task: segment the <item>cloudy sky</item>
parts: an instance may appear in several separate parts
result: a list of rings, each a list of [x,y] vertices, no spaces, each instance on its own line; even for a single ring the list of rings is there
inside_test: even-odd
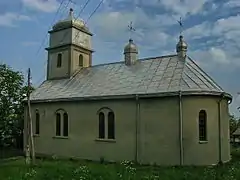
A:
[[[240,83],[239,83],[240,71],[240,0],[135,0],[104,0],[100,7],[89,20],[89,17],[98,5],[101,0],[91,0],[84,10],[79,16],[80,11],[87,0],[65,0],[60,4],[62,0],[0,0],[0,37],[1,41],[0,46],[0,63],[5,63],[26,74],[28,66],[32,69],[33,83],[38,86],[45,78],[47,57],[46,51],[43,49],[48,46],[48,36],[47,32],[55,22],[66,17],[70,7],[74,9],[75,16],[78,16],[85,20],[94,35],[92,41],[95,52],[93,62],[95,64],[119,61],[123,59],[123,47],[128,42],[129,34],[127,27],[131,20],[136,30],[132,35],[139,48],[141,57],[157,56],[171,54],[175,54],[175,46],[178,40],[179,32],[179,26],[177,21],[182,16],[184,27],[184,37],[189,46],[188,55],[192,58],[228,92],[232,94],[234,99],[230,107],[230,111],[239,117],[240,114],[236,108],[240,103],[240,98],[236,95],[240,90]]]

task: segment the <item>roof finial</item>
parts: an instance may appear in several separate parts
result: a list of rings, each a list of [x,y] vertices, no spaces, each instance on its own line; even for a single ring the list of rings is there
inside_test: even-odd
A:
[[[130,35],[129,41],[127,45],[124,48],[124,54],[125,64],[128,65],[132,65],[136,63],[138,59],[138,49],[136,45],[133,41],[131,37],[131,34],[134,30],[135,32],[135,29],[132,24],[132,20],[128,26],[129,31]]]
[[[70,8],[69,13],[69,17],[72,18],[73,18],[73,10],[74,9]]]
[[[183,24],[181,16],[180,19],[178,22],[180,26],[180,36],[182,36],[183,28]]]
[[[184,41],[182,33],[183,33],[183,24],[181,16],[180,19],[178,22],[180,26],[180,30],[179,41],[176,46],[176,51],[179,57],[183,59],[186,57],[187,50],[187,46],[188,47],[186,42]]]
[[[137,30],[133,27],[133,25],[132,20],[128,26],[129,34],[129,42],[132,41],[132,32]]]

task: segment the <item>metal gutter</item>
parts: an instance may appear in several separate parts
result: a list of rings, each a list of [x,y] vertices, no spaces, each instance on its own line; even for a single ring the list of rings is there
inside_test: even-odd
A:
[[[183,140],[183,120],[182,105],[182,93],[183,92],[179,91],[179,134],[180,150],[180,165],[182,166],[184,163],[184,155]]]
[[[221,99],[217,102],[218,104],[218,134],[219,140],[218,138],[219,142],[219,164],[220,164],[224,163],[222,161],[222,147],[221,134],[222,136],[221,131],[221,118],[222,120],[221,115],[221,102],[225,96],[223,95],[225,94],[222,94]]]
[[[139,96],[137,95],[135,96],[136,100],[136,120],[135,124],[136,122],[136,128],[135,126],[136,130],[135,149],[135,162],[138,163],[139,161],[139,132],[140,132],[139,128],[140,122],[139,124],[140,118],[140,107]]]

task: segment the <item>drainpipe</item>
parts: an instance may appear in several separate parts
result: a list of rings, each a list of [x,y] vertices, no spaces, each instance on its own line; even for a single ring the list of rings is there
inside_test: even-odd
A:
[[[218,131],[219,135],[218,133],[219,141],[219,164],[222,164],[222,149],[221,134],[221,102],[223,99],[224,98],[224,94],[221,94],[221,98],[218,102]]]
[[[138,153],[139,147],[139,127],[140,111],[140,107],[139,96],[137,95],[135,96],[136,100],[136,137],[135,141],[136,139],[135,146],[135,162],[138,163],[139,161],[139,151]]]
[[[180,165],[183,165],[184,164],[184,160],[183,147],[183,120],[182,105],[182,93],[183,92],[179,91],[179,134],[180,150]]]

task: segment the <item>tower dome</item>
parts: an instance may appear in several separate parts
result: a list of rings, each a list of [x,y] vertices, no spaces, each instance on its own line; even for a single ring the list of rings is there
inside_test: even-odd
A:
[[[130,65],[135,64],[138,58],[138,49],[136,45],[131,38],[130,40],[129,38],[129,42],[124,48],[124,55],[125,63],[126,65]]]
[[[124,54],[127,53],[138,53],[138,49],[136,45],[131,38],[130,40],[129,38],[129,43],[125,46],[124,50]]]
[[[179,41],[176,46],[176,51],[179,56],[179,57],[184,58],[185,58],[188,46],[186,42],[184,40],[182,35],[179,36]]]
[[[86,30],[84,31],[89,31],[89,30],[86,26],[84,21],[82,19],[78,19],[74,18],[73,11],[73,10],[74,9],[70,8],[68,17],[65,19],[59,21],[52,27],[54,31],[55,30],[63,29],[71,27],[75,27],[79,29]]]

